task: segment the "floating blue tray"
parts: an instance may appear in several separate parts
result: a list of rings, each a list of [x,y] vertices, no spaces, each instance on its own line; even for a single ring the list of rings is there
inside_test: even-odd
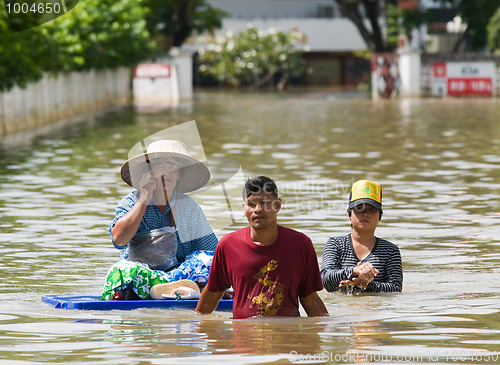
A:
[[[72,310],[130,310],[142,308],[182,309],[195,309],[199,299],[183,300],[164,299],[158,300],[118,300],[104,301],[97,295],[45,295],[40,299],[44,302],[56,308]],[[222,299],[218,305],[217,310],[232,310],[233,299]]]

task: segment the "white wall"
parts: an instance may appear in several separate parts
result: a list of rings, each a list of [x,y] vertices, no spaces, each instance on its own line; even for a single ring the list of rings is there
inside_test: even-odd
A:
[[[15,87],[8,92],[0,93],[0,136],[56,122],[66,118],[88,114],[117,105],[124,105],[130,102],[131,93],[130,86],[130,71],[127,67],[113,70],[108,70],[66,73],[60,74],[56,77],[46,74],[40,81],[30,84],[24,89]]]
[[[400,54],[399,59],[399,66],[401,81],[401,96],[406,97],[419,97],[421,94],[421,64],[420,53],[416,52],[409,52]]]

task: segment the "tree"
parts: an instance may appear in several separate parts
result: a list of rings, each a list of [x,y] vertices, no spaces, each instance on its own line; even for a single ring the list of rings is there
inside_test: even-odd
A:
[[[11,30],[14,32],[18,32],[34,28],[40,25],[51,21],[62,16],[67,16],[69,11],[70,11],[78,4],[79,0],[66,0],[63,2],[48,0],[25,0],[21,1],[17,0],[4,0],[4,4],[7,16],[9,20]]]
[[[21,32],[15,33],[11,31],[8,23],[3,16],[0,16],[0,92],[9,90],[16,85],[24,88],[30,81],[35,81],[41,78],[43,74],[43,63],[47,61],[48,53],[45,45],[48,41],[42,32],[37,28],[32,29],[27,32]]]
[[[397,0],[334,0],[343,15],[352,21],[357,27],[369,50],[373,52],[389,52],[394,50],[397,46],[398,36],[402,33],[406,33],[409,37],[412,29],[424,23],[426,19],[426,13],[418,10],[402,10],[397,7]]]
[[[491,52],[500,54],[500,6],[491,18],[487,26],[487,31],[488,47]]]
[[[228,83],[236,86],[247,85],[254,87],[259,87],[267,83],[276,75],[280,74],[279,88],[283,88],[290,77],[302,75],[305,64],[301,54],[298,50],[297,45],[302,42],[303,35],[295,31],[285,32],[274,29],[264,31],[251,27],[235,36],[230,33],[225,36],[216,38],[214,43],[209,44],[199,55],[200,67],[200,73],[210,75],[219,81]]]
[[[461,38],[457,42],[454,47],[455,52],[463,42],[468,40],[467,48],[472,51],[483,50],[487,45],[487,30],[486,30],[489,20],[500,6],[500,0],[441,0],[445,5],[446,3],[457,6],[458,15],[460,16],[463,22],[467,24],[467,27]]]
[[[333,0],[338,6],[343,15],[353,21],[371,52],[385,52],[394,50],[396,46],[394,39],[394,32],[406,32],[409,36],[409,30],[413,27],[429,22],[430,16],[426,10],[396,10],[397,0]],[[486,27],[490,18],[500,5],[500,0],[440,0],[441,5],[456,7],[458,14],[467,25],[466,31],[453,48],[457,51],[461,43],[468,39],[468,50],[481,50],[485,48],[487,41]],[[394,23],[394,16],[399,17],[398,24],[402,25],[400,30]]]
[[[385,18],[385,3],[395,5],[397,0],[334,0],[337,4],[342,14],[349,19],[355,24],[368,47],[373,52],[386,52],[394,50],[394,46],[389,43],[386,35],[384,32],[383,22]],[[366,20],[368,20],[369,26],[367,26]]]
[[[90,69],[115,68],[121,66],[129,66],[147,58],[151,53],[153,45],[146,27],[145,19],[147,8],[141,5],[143,0],[80,0],[79,4],[70,12],[47,23],[37,26],[43,22],[43,18],[19,17],[15,19],[16,28],[23,31],[13,32],[8,23],[0,15],[0,91],[7,91],[15,85],[22,87],[41,78],[45,71],[54,72]],[[15,24],[11,20],[11,27]]]
[[[172,39],[169,43],[175,47],[181,46],[185,40],[195,32],[199,34],[222,27],[222,18],[228,14],[220,9],[214,8],[204,0],[145,0],[145,4],[150,10],[146,18],[147,22],[147,28],[154,38],[159,35]]]
[[[148,58],[153,48],[153,44],[147,31],[145,18],[147,10],[142,4],[142,0],[81,0],[79,6],[75,7],[69,16],[61,17],[41,27],[52,40],[51,46],[52,54],[57,55],[57,59],[45,68],[55,71],[60,70],[100,69],[134,65],[140,61]]]

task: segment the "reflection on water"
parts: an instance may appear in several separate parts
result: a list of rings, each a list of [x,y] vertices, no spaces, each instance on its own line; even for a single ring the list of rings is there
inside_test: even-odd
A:
[[[30,134],[11,135],[0,141],[0,264],[3,280],[0,295],[0,360],[5,364],[37,363],[168,364],[183,363],[294,363],[329,362],[498,363],[500,320],[500,283],[496,280],[500,270],[500,109],[498,99],[414,99],[374,102],[365,99],[315,94],[266,94],[198,93],[194,102],[163,113],[141,114],[127,108],[69,125],[61,125]],[[350,183],[361,178],[373,179],[383,185],[384,216],[376,234],[399,245],[405,269],[403,293],[353,296],[320,292],[332,317],[317,319],[232,320],[230,312],[219,312],[202,318],[189,311],[150,310],[90,312],[56,310],[39,301],[42,294],[99,293],[108,267],[118,258],[106,230],[119,200],[130,188],[119,179],[119,169],[133,144],[158,131],[191,120],[196,120],[207,159],[239,164],[245,177],[264,173],[276,179],[285,203],[279,221],[312,237],[319,259],[328,236],[348,234],[349,224],[345,210]],[[200,201],[211,223],[229,205],[209,190],[194,196]],[[246,225],[241,212],[235,225],[218,227],[218,236]]]

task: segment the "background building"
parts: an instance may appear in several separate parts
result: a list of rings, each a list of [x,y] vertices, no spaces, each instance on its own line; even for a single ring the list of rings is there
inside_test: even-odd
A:
[[[250,24],[260,29],[276,28],[285,31],[296,29],[304,35],[304,57],[307,63],[307,71],[301,81],[306,85],[317,85],[334,86],[354,84],[362,80],[368,80],[370,73],[370,61],[358,56],[354,53],[367,49],[366,45],[354,24],[346,18],[342,17],[333,0],[207,0],[208,3],[229,13],[229,17],[224,19],[222,28],[217,32],[224,34],[229,31],[237,33],[243,30]],[[185,49],[190,48],[194,51],[203,45],[195,40],[185,45]],[[203,78],[197,73],[195,61],[195,84],[203,83]]]

